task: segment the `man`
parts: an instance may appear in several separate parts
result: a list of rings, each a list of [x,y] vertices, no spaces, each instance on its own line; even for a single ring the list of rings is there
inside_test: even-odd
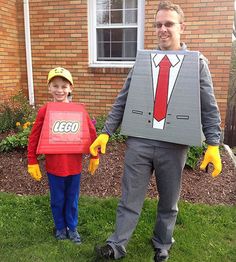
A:
[[[175,224],[178,211],[177,203],[179,199],[181,184],[181,176],[185,164],[188,146],[167,142],[129,136],[127,140],[127,147],[124,166],[124,174],[122,182],[122,196],[118,205],[115,231],[107,240],[107,245],[95,248],[98,255],[106,259],[118,259],[125,256],[126,252],[125,248],[137,224],[141,211],[150,178],[153,172],[156,176],[159,199],[157,208],[158,210],[152,241],[155,252],[154,261],[166,261],[169,256],[169,250],[174,241],[173,234]],[[211,78],[207,64],[202,55],[199,62],[201,109],[201,115],[203,130],[208,146],[203,162],[200,168],[203,169],[211,162],[214,166],[214,170],[211,176],[217,176],[221,171],[221,162],[219,153],[220,133],[220,118],[213,91]],[[183,12],[179,6],[175,5],[168,1],[164,1],[159,4],[156,14],[155,21],[156,33],[159,43],[158,49],[163,51],[174,50],[172,51],[186,50],[186,45],[180,41],[181,34],[183,33],[185,28]],[[98,148],[101,147],[101,152],[105,153],[109,136],[113,134],[120,124],[123,117],[132,74],[132,69],[128,76],[123,88],[119,94],[106,121],[103,132],[94,142],[90,148],[91,155],[97,155]]]

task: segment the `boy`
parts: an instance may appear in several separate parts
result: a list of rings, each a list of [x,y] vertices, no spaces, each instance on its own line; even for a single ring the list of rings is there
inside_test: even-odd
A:
[[[70,153],[68,150],[73,147],[73,140],[71,146],[65,146],[65,151],[60,148],[59,150],[53,148],[54,151],[49,153],[45,151],[46,165],[46,169],[49,183],[51,207],[55,226],[55,235],[56,239],[61,240],[69,238],[72,241],[77,244],[81,244],[81,239],[79,233],[77,232],[78,216],[78,202],[80,186],[80,180],[82,168],[82,153],[86,153],[85,150]],[[44,129],[45,124],[49,129],[49,121],[47,120],[47,109],[49,112],[49,105],[55,106],[59,106],[59,114],[65,104],[59,105],[55,103],[69,103],[69,97],[73,88],[73,81],[72,76],[69,71],[60,67],[58,67],[51,70],[48,75],[48,81],[47,81],[49,92],[53,98],[53,103],[49,103],[40,108],[37,115],[35,123],[30,134],[28,146],[28,172],[35,180],[40,181],[42,176],[37,159],[38,149],[43,133],[47,133]],[[77,105],[83,109],[82,112],[69,111],[69,115],[78,114],[83,114],[85,120],[85,124],[83,124],[88,131],[86,135],[92,143],[96,137],[96,130],[87,113],[84,109],[82,105]],[[90,157],[89,172],[93,175],[98,167],[99,163],[98,157]],[[81,139],[82,147],[85,140]],[[65,133],[61,135],[69,135]]]

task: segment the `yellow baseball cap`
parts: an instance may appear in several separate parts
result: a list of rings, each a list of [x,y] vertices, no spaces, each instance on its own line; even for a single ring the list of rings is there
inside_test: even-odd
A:
[[[66,79],[73,85],[73,81],[71,73],[66,69],[61,67],[57,67],[49,71],[48,75],[47,84],[48,82],[48,85],[52,78],[53,78],[57,76],[64,77]]]

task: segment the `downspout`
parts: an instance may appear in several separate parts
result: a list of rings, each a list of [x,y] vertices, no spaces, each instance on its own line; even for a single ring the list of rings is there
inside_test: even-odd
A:
[[[32,64],[31,45],[30,28],[29,9],[29,2],[28,0],[24,0],[24,18],[25,34],[25,38],[26,56],[27,72],[28,86],[29,104],[33,106],[35,105],[34,95],[33,78]]]

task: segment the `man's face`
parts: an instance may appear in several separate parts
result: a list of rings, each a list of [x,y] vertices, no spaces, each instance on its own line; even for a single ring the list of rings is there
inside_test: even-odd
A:
[[[155,22],[156,28],[156,32],[159,43],[159,46],[161,50],[179,50],[180,48],[180,37],[184,30],[185,25],[180,21],[180,17],[177,12],[169,10],[161,10],[157,13],[156,18],[156,24]]]

